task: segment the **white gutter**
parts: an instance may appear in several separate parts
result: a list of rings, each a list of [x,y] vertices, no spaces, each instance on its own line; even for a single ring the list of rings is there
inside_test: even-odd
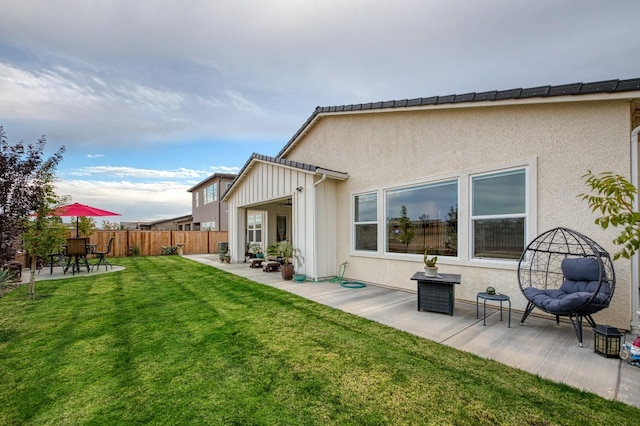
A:
[[[322,177],[318,182],[314,183],[314,187],[318,187],[317,186],[325,181],[327,177],[327,175],[328,174],[324,173],[323,172]]]
[[[313,268],[312,275],[317,283],[318,277],[318,269],[317,236],[318,234],[317,223],[318,194],[317,187],[327,179],[327,174],[323,172],[321,179],[317,182],[314,183],[314,196],[313,221],[313,230],[314,234],[313,239],[314,243],[313,254]]]
[[[640,259],[637,251],[632,257],[631,279],[632,281],[632,319],[630,324],[632,333],[638,333],[640,326],[638,320],[639,298],[640,286],[638,285],[640,278],[640,267],[639,263]],[[639,173],[638,169],[639,153],[638,154],[640,139],[639,141],[640,126],[639,126],[632,130],[630,138],[631,150],[631,174],[632,182],[636,188],[639,188]],[[637,213],[639,204],[637,193],[633,203],[633,210]]]

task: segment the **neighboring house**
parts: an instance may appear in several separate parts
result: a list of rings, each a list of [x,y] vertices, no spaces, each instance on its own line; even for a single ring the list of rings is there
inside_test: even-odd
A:
[[[168,219],[162,219],[157,221],[144,223],[139,223],[136,229],[143,230],[174,231],[175,230],[190,230],[191,225],[192,221],[192,215],[185,215],[179,217]]]
[[[230,186],[237,175],[231,174],[215,173],[186,191],[192,193],[192,213],[193,219],[192,230],[201,230],[224,231],[228,231],[228,208],[226,203],[222,202],[221,197]]]
[[[583,175],[590,169],[595,173],[609,171],[626,176],[638,186],[638,127],[640,123],[640,79],[572,84],[362,104],[317,108],[275,158],[253,153],[223,198],[229,205],[229,244],[233,261],[243,261],[246,242],[256,238],[255,219],[260,218],[260,241],[267,246],[280,238],[288,238],[304,257],[303,272],[313,279],[336,275],[340,264],[348,261],[347,277],[401,289],[416,290],[412,275],[423,268],[422,253],[426,247],[439,256],[440,273],[461,273],[463,283],[456,287],[456,298],[475,302],[477,293],[489,286],[511,296],[514,309],[524,310],[526,303],[517,283],[517,260],[527,244],[542,232],[561,225],[586,234],[614,253],[619,248],[611,243],[618,232],[614,229],[604,231],[593,222],[596,216],[578,195],[588,191]],[[615,261],[617,284],[611,307],[595,315],[596,321],[624,329],[638,328],[638,259]]]

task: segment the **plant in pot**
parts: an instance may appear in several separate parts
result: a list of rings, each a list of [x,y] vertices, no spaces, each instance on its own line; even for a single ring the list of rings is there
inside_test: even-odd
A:
[[[294,248],[288,241],[284,240],[271,246],[269,256],[274,254],[282,259],[281,273],[283,280],[292,280],[294,273],[294,265],[291,261],[295,261],[298,265],[302,265],[303,259],[300,253],[299,249]]]
[[[425,266],[424,268],[425,272],[425,276],[430,277],[437,277],[438,273],[438,268],[436,265],[438,259],[437,256],[432,256],[434,257],[429,258],[429,251],[425,250],[423,259]]]
[[[250,252],[252,256],[251,257],[259,258],[263,258],[264,256],[263,249],[261,243],[254,242],[250,244],[249,248],[249,252]]]

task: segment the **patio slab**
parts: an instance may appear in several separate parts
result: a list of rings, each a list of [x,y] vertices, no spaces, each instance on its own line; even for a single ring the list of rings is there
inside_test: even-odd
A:
[[[520,326],[521,312],[512,312],[511,328],[507,327],[507,312],[503,312],[504,320],[500,322],[500,314],[497,308],[487,305],[487,326],[483,325],[481,310],[477,320],[475,303],[456,300],[454,315],[417,311],[416,293],[369,284],[362,289],[349,289],[332,282],[303,282],[283,281],[279,273],[266,273],[249,268],[247,264],[225,264],[220,262],[215,255],[189,255],[184,257],[281,289],[306,298],[395,328],[434,341],[541,376],[548,379],[594,393],[611,400],[617,400],[640,408],[640,369],[618,359],[607,359],[593,352],[594,341],[593,334],[588,326],[584,328],[583,347],[579,345],[571,324],[563,321],[558,325],[552,320],[532,315]],[[625,335],[627,342],[633,342],[635,335]]]

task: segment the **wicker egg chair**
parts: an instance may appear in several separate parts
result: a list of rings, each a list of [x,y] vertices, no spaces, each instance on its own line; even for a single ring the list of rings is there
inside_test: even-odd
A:
[[[609,306],[615,287],[615,274],[611,258],[607,252],[597,243],[584,235],[566,228],[559,227],[550,230],[536,237],[527,247],[522,254],[518,266],[518,278],[520,288],[528,303],[520,323],[521,326],[534,308],[555,315],[558,325],[560,316],[565,316],[570,319],[582,347],[582,323],[584,318],[593,327],[597,326],[591,315]]]

